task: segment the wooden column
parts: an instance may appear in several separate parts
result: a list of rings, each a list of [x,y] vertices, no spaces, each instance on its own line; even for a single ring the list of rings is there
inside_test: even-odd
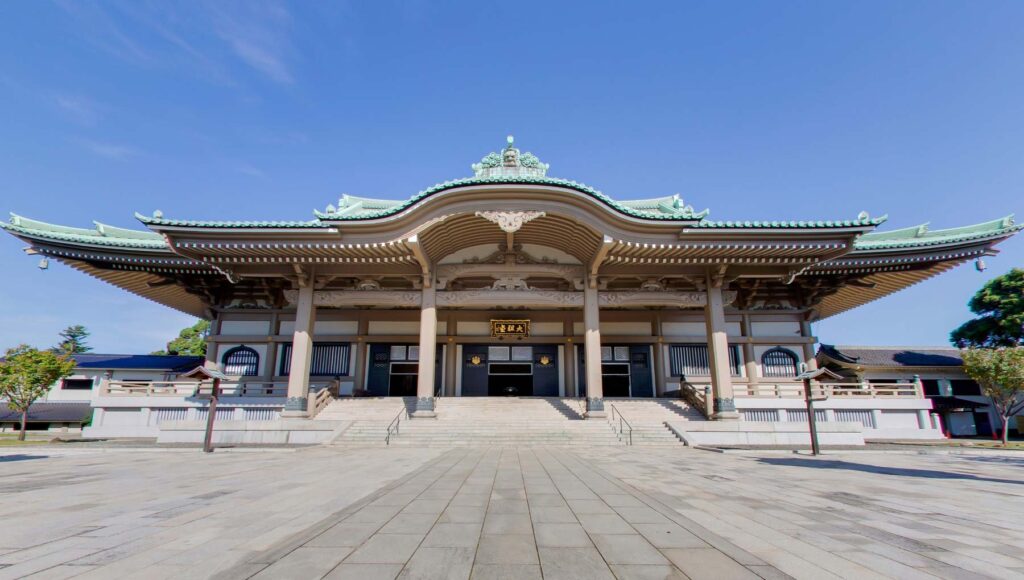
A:
[[[576,381],[575,371],[578,359],[575,349],[574,324],[571,314],[566,317],[563,321],[564,367],[562,370],[564,378],[565,394],[568,397],[579,397],[579,390]]]
[[[705,308],[705,317],[713,399],[713,419],[738,419],[735,407],[728,352],[727,330],[724,313],[724,304],[721,285],[716,285],[710,272],[707,277],[707,302]]]
[[[587,392],[587,418],[604,418],[603,391],[601,357],[601,347],[598,292],[595,281],[585,285],[584,294],[585,355],[586,388]]]
[[[665,391],[666,384],[665,367],[665,346],[662,339],[662,327],[660,315],[655,314],[652,323],[652,333],[654,340],[652,347],[652,363],[654,370],[654,391],[655,397],[661,396]]]
[[[447,338],[445,348],[445,366],[446,364],[444,379],[445,383],[444,388],[444,392],[445,396],[455,396],[456,390],[457,365],[461,363],[458,360],[455,339],[457,335],[457,318],[453,313],[449,312],[447,316],[446,332]]]
[[[803,343],[803,353],[804,361],[807,366],[807,370],[816,370],[818,367],[815,355],[814,343]],[[804,337],[813,337],[810,321],[805,320],[801,320],[801,335]]]
[[[753,385],[759,382],[758,371],[758,362],[756,358],[753,345],[749,339],[753,337],[751,320],[749,315],[745,314],[742,317],[742,331],[744,336],[747,340],[743,344],[742,348],[744,361],[744,369],[748,383]]]
[[[424,284],[422,291],[419,351],[419,362],[417,382],[417,395],[416,408],[413,417],[435,417],[434,387],[437,332],[436,290],[433,284]]]
[[[271,315],[267,343],[267,351],[265,359],[265,367],[263,377],[267,382],[267,386],[272,387],[275,375],[277,375],[277,369],[278,343],[271,338],[278,334],[279,322],[279,316],[276,312]]]
[[[211,342],[208,337],[206,344],[206,349],[204,367],[210,369],[215,370],[219,369],[217,356],[218,358],[219,343]],[[211,320],[210,325],[209,337],[211,337],[219,335],[221,326],[220,313],[215,312],[215,318]]]
[[[287,396],[283,416],[307,416],[307,401],[308,397],[315,319],[314,290],[311,276],[310,280],[299,288],[295,324],[292,344]]]
[[[365,315],[360,314],[357,324],[357,341],[355,346],[356,350],[355,367],[353,374],[353,391],[364,389],[366,380],[365,380],[367,352],[367,344],[368,326],[369,322]]]

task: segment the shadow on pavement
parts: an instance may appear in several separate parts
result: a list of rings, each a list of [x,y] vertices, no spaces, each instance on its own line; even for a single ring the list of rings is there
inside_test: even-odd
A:
[[[0,456],[0,463],[6,462],[25,461],[25,460],[42,459],[48,458],[50,456],[42,455],[11,454],[13,455],[4,455]]]
[[[758,458],[758,462],[770,465],[819,469],[840,469],[885,475],[934,479],[969,480],[1024,485],[1024,480],[1005,479],[984,477],[968,474],[946,471],[908,468],[888,467],[835,460],[807,459],[802,458]]]

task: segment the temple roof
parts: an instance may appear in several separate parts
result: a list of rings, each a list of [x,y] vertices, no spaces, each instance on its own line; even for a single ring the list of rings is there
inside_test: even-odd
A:
[[[1009,235],[1024,228],[1024,224],[1016,224],[1011,216],[967,226],[929,231],[927,224],[894,230],[865,233],[855,240],[853,253],[892,249],[910,249],[961,243]],[[167,249],[167,244],[160,234],[150,231],[122,228],[96,222],[93,229],[64,226],[31,219],[12,213],[9,223],[0,222],[0,228],[29,237],[93,245],[160,250]],[[146,217],[135,214],[144,224],[189,227],[238,228],[248,229],[275,228],[328,228],[332,225],[319,220],[299,221],[202,221],[166,219],[161,217]],[[766,228],[839,227],[873,225],[884,219],[862,217],[855,220],[714,222],[720,228]],[[660,198],[622,202],[623,207],[636,211],[666,211],[658,208],[675,207],[682,203],[677,195]],[[342,199],[341,207],[363,206],[362,212],[386,212],[395,206],[381,208],[375,206],[401,202],[354,197],[346,195]],[[695,227],[707,227],[704,219]]]
[[[473,175],[432,186],[405,200],[344,196],[307,220],[212,221],[165,218],[162,212],[136,216],[149,230],[134,230],[95,222],[91,228],[60,226],[15,215],[0,227],[29,244],[29,252],[43,255],[42,268],[50,257],[134,293],[199,316],[206,307],[242,287],[251,294],[267,291],[266,279],[284,280],[305,264],[318,264],[317,269],[342,274],[407,276],[425,273],[429,265],[468,247],[517,243],[561,249],[583,264],[592,263],[595,276],[603,265],[612,276],[678,275],[685,269],[729,268],[731,276],[755,281],[750,292],[759,292],[764,278],[795,289],[801,304],[812,304],[821,317],[831,316],[927,279],[964,262],[995,254],[994,246],[1023,228],[1008,217],[963,227],[930,230],[927,224],[888,231],[874,231],[887,219],[863,212],[849,220],[711,220],[707,209],[697,210],[678,195],[619,201],[585,184],[548,175],[550,167],[533,154],[520,152],[510,137],[506,146],[472,165]],[[503,213],[536,213],[536,219],[508,231],[484,214]],[[789,291],[766,288],[765,293]]]
[[[166,249],[167,245],[163,237],[155,232],[127,229],[94,222],[95,228],[89,229],[63,226],[30,219],[12,213],[9,223],[0,222],[0,228],[32,237],[94,245],[133,248]]]
[[[1020,230],[1024,226],[1015,224],[1012,214],[1002,218],[968,226],[936,230],[929,230],[927,223],[912,227],[894,230],[868,233],[861,236],[855,243],[855,248],[865,250],[878,250],[894,248],[921,247],[968,241],[1003,235]]]
[[[867,346],[850,346],[821,344],[818,353],[840,364],[888,368],[913,367],[962,366],[963,362],[958,349],[940,346],[934,347]]]

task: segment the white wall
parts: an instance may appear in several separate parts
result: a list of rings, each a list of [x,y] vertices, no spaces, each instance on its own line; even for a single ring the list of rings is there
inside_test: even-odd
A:
[[[753,336],[776,336],[780,337],[787,336],[801,336],[800,322],[790,321],[766,321],[762,322],[756,321],[751,321],[751,332]]]
[[[705,323],[703,321],[695,322],[662,322],[662,334],[666,337],[689,337],[705,339],[707,335]],[[731,337],[738,337],[742,335],[740,322],[726,322],[727,335]]]
[[[265,336],[271,334],[270,324],[270,320],[223,320],[220,324],[220,330],[219,335],[224,336]]]

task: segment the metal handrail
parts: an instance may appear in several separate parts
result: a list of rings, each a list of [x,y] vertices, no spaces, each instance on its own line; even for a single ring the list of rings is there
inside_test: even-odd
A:
[[[633,428],[618,409],[616,408],[614,404],[609,403],[609,406],[612,411],[611,419],[613,428],[614,429],[615,416],[617,413],[619,420],[619,429],[618,431],[620,436],[624,432],[623,425],[629,429],[628,441],[627,445],[633,446],[632,432],[633,434]]]
[[[404,407],[395,417],[388,426],[385,441],[386,445],[390,446],[390,440],[393,434],[398,435],[400,427],[401,419],[403,414],[407,415],[407,411]]]

